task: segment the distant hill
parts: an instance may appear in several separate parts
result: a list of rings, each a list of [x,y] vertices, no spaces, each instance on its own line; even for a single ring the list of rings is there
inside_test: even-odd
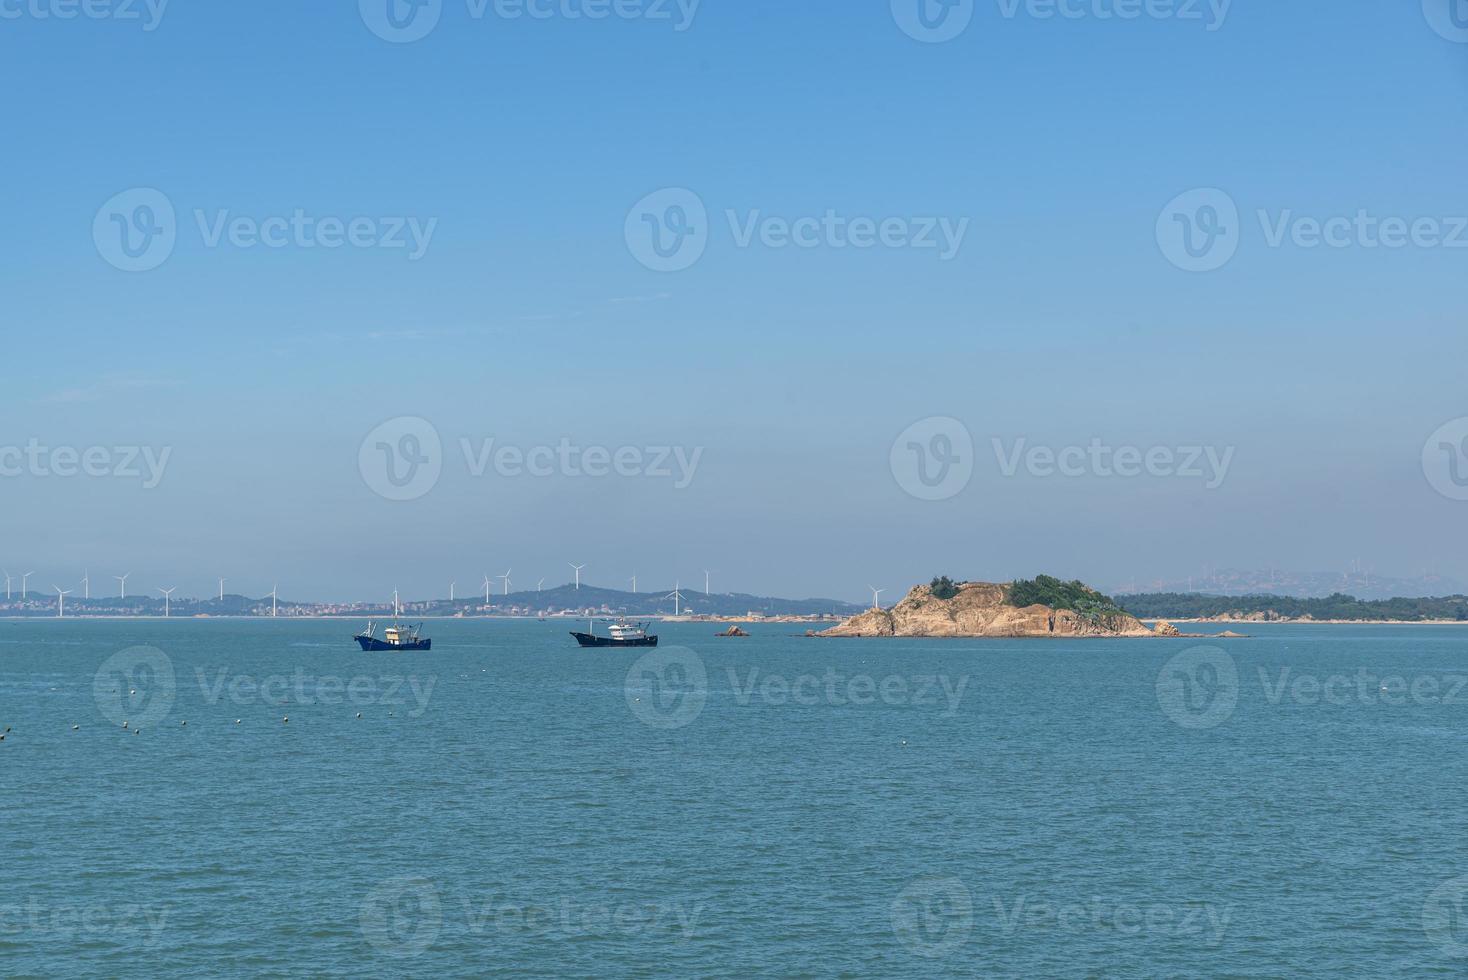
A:
[[[1468,596],[1454,595],[1437,598],[1399,598],[1367,600],[1340,593],[1320,598],[1302,598],[1272,595],[1220,596],[1191,593],[1150,593],[1118,597],[1118,601],[1131,614],[1141,619],[1206,619],[1215,618],[1271,620],[1290,619],[1381,621],[1468,620]]]
[[[1443,596],[1463,593],[1463,585],[1454,579],[1437,575],[1424,575],[1404,578],[1381,575],[1357,569],[1334,572],[1294,572],[1275,569],[1238,570],[1224,569],[1189,578],[1114,587],[1113,593],[1122,595],[1196,592],[1216,596],[1240,596],[1274,595],[1307,598],[1325,598],[1345,593],[1360,599],[1377,600],[1408,596]]]

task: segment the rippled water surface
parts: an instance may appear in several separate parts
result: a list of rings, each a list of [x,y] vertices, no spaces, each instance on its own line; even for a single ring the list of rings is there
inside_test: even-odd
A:
[[[811,641],[788,626],[754,627],[751,639],[714,639],[712,625],[663,625],[660,651],[580,651],[561,622],[433,622],[432,653],[362,655],[350,641],[356,622],[0,622],[0,829],[0,975],[666,976],[1459,975],[1468,965],[1468,854],[1468,628],[1259,626],[1252,639],[1204,641]]]

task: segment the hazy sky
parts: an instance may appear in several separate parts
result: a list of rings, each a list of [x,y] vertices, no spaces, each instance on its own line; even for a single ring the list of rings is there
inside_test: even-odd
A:
[[[266,591],[315,598],[442,594],[513,567],[516,585],[569,580],[572,560],[598,585],[696,583],[712,567],[715,589],[861,599],[869,583],[896,591],[936,573],[995,580],[1045,571],[1111,584],[1225,566],[1337,569],[1358,556],[1384,574],[1468,573],[1456,534],[1468,516],[1443,443],[1468,435],[1442,424],[1467,415],[1468,11],[1441,4],[994,0],[945,9],[935,0],[777,0],[491,0],[203,3],[94,2],[80,15],[67,0],[0,0],[0,77],[4,82],[3,332],[9,421],[0,434],[0,565],[45,587],[132,570],[131,589]]]

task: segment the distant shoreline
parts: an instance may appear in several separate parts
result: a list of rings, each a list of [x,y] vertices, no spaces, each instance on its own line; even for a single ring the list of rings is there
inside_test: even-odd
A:
[[[1284,624],[1289,625],[1432,625],[1457,626],[1468,625],[1468,620],[1367,620],[1279,618],[1267,620],[1208,618],[1183,618],[1162,617],[1145,619],[1141,621],[1154,624],[1160,621],[1172,623],[1239,625],[1251,626]]]

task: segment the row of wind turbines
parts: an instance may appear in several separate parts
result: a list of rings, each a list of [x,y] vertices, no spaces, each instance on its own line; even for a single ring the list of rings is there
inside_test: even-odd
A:
[[[509,596],[511,587],[513,568],[500,575],[496,576],[484,575],[482,584],[486,604],[490,603],[492,598],[492,578],[502,581],[503,587],[503,596]],[[686,598],[681,592],[681,581],[675,581],[675,589],[661,598],[674,601],[676,615],[681,614],[681,604]],[[575,591],[579,591],[581,572],[589,567],[584,563],[567,562],[568,567],[573,570]],[[705,580],[705,597],[711,595],[711,570],[704,570]],[[449,602],[456,602],[456,593],[457,581],[449,583]],[[628,580],[633,594],[638,594],[636,571]],[[537,584],[536,591],[541,593],[546,579],[542,577]]]
[[[513,568],[498,576],[484,575],[483,584],[486,605],[492,601],[492,578],[502,582],[504,596],[509,596],[511,589]],[[661,598],[674,601],[674,615],[681,615],[681,605],[687,598],[681,591],[681,580],[677,580],[673,591]],[[63,589],[53,584],[58,599],[57,614],[60,618],[65,616],[65,597],[74,594],[75,589]],[[164,600],[164,615],[167,619],[171,613],[171,597],[177,590],[177,586],[165,589],[156,588]],[[7,603],[13,599],[14,576],[6,570],[0,570],[4,577]],[[567,562],[574,573],[574,588],[579,592],[581,573],[588,565]],[[22,601],[28,600],[28,579],[36,573],[29,571],[20,575]],[[112,576],[119,584],[119,598],[125,600],[127,579],[134,573]],[[90,572],[86,571],[79,583],[83,589],[83,598],[90,601]],[[272,601],[271,618],[278,617],[278,584],[273,586],[270,596]],[[705,570],[705,597],[711,595],[711,570]],[[220,601],[224,600],[226,578],[220,577],[218,583]],[[456,601],[456,581],[449,584],[449,601]],[[638,594],[636,571],[629,580],[633,594]],[[537,592],[542,591],[546,579],[542,577],[537,584]],[[398,609],[398,592],[394,590],[394,609]],[[874,590],[874,607],[881,590]]]
[[[75,589],[62,589],[58,586],[52,585],[58,599],[58,617],[64,617],[64,601],[66,596],[74,594]],[[177,586],[166,589],[160,588],[156,590],[164,597],[165,609],[164,616],[169,618],[171,611],[171,597],[177,590]],[[13,587],[14,577],[6,570],[0,570],[4,577],[7,602],[13,600]],[[127,599],[126,585],[127,579],[134,573],[130,572],[123,575],[112,576],[119,584],[119,599]],[[21,600],[25,602],[28,598],[28,579],[36,572],[30,571],[20,576],[21,584]],[[90,575],[88,570],[79,583],[83,588],[83,599],[90,601]],[[278,617],[278,584],[269,593],[272,600],[272,617]],[[225,597],[224,588],[227,580],[221,576],[218,580],[219,586],[219,598],[221,602]]]

